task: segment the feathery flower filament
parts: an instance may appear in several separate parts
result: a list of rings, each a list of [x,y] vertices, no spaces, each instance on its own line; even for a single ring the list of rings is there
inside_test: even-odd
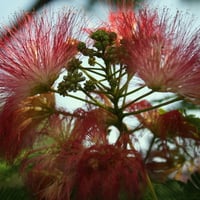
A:
[[[173,19],[166,8],[160,12],[156,9],[151,9],[147,6],[136,11],[132,10],[133,3],[126,5],[126,0],[122,0],[115,11],[109,12],[109,21],[89,32],[89,38],[82,38],[82,30],[88,30],[80,16],[71,10],[64,10],[58,14],[43,11],[39,14],[31,13],[24,14],[20,28],[9,32],[11,36],[5,36],[0,41],[0,155],[11,162],[18,160],[22,161],[21,171],[26,184],[37,200],[96,200],[100,199],[117,200],[142,199],[145,192],[148,188],[153,198],[158,199],[151,182],[165,181],[171,173],[180,168],[186,160],[199,156],[200,135],[199,130],[199,119],[189,116],[175,105],[172,109],[162,108],[181,99],[197,104],[200,102],[200,62],[199,29],[195,32],[182,28],[183,16],[177,12]],[[57,95],[61,95],[68,100],[65,109],[57,106]],[[155,96],[156,101],[150,99],[155,92],[171,93],[169,98]],[[81,101],[84,105],[72,110],[73,99]],[[149,136],[146,146],[140,144],[142,136]],[[116,138],[111,143],[110,136],[116,131]],[[64,78],[60,81],[60,75]],[[190,24],[184,22],[185,26]]]

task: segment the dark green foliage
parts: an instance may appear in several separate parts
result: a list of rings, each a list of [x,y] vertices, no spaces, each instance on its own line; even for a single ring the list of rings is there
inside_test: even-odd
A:
[[[0,161],[0,200],[31,200],[33,199],[29,197],[32,196],[28,193],[24,185],[18,172],[19,171],[19,167],[18,163],[16,163],[12,165],[8,165],[5,161],[1,160]]]
[[[168,181],[165,183],[154,183],[153,186],[158,199],[158,200],[162,199],[163,200],[179,200],[179,196],[182,191],[182,189],[178,182],[176,181]],[[150,190],[147,190],[146,194],[144,196],[143,200],[154,200],[153,196],[152,195]]]
[[[197,128],[198,132],[200,132],[200,118],[199,118],[194,115],[187,115],[186,118],[188,122],[189,122]]]
[[[6,188],[1,188],[0,191],[0,199],[3,200],[32,200],[32,199],[24,187],[14,187],[16,188],[4,187]]]
[[[80,60],[76,58],[72,58],[67,65],[67,70],[71,72],[72,73],[76,70],[81,67],[82,61],[80,61]],[[80,45],[81,47],[81,44],[85,44],[84,43],[80,43]]]
[[[186,184],[178,181],[172,180],[170,180],[164,183],[154,183],[153,186],[158,199],[159,200],[199,200],[200,198],[200,174],[196,173],[191,176],[191,181],[188,181]],[[150,190],[147,190],[142,200],[155,200],[152,195]]]
[[[17,187],[22,185],[22,182],[20,177],[18,173],[19,168],[18,164],[8,165],[5,161],[1,160],[0,161],[0,188],[5,187],[14,187],[18,186]]]
[[[192,200],[199,200],[200,198],[200,175],[199,173],[195,173],[191,176],[191,180],[186,184],[180,183],[181,187],[182,185],[183,191],[182,196],[185,196],[185,200],[187,199]]]
[[[84,85],[84,89],[89,92],[94,91],[96,87],[94,82],[91,80],[87,80],[89,81],[86,81]]]
[[[184,108],[186,110],[200,110],[200,106],[192,103],[185,100],[184,100],[180,102],[179,105],[180,108]]]

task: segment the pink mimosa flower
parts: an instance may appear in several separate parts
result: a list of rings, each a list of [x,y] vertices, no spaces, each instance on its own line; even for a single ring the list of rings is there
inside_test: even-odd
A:
[[[134,10],[133,12],[132,4],[130,7],[126,6],[120,6],[119,4],[119,8],[115,11],[110,11],[109,16],[109,29],[117,34],[118,38],[118,40],[129,40],[129,42],[131,41],[133,33],[136,27],[136,18]]]
[[[5,97],[15,96],[15,100],[41,93],[48,92],[58,77],[63,67],[65,67],[68,61],[77,53],[76,46],[76,37],[80,36],[81,28],[81,22],[77,22],[79,17],[71,10],[64,11],[59,14],[51,13],[47,13],[47,11],[43,11],[42,13],[37,15],[32,13],[26,14],[25,13],[23,25],[19,30],[11,32],[9,38],[4,37],[4,43],[0,48],[0,86],[1,94]]]
[[[199,43],[200,37],[200,30],[195,30],[191,18],[186,19],[180,12],[177,12],[175,16],[172,16],[167,9],[160,10],[145,7],[136,12],[132,11],[130,7],[120,7],[115,11],[110,12],[110,19],[109,26],[111,30],[117,33],[121,44],[124,50],[124,62],[127,66],[128,72],[135,73],[141,78],[148,87],[154,90],[164,92],[172,92],[177,93],[181,96],[185,97],[198,103],[200,99],[200,78],[200,47]]]
[[[163,10],[161,14],[156,10],[149,10],[146,8],[140,10],[137,16],[137,25],[133,35],[133,43],[129,47],[129,51],[131,55],[134,71],[136,67],[137,74],[145,83],[150,88],[157,91],[178,93],[178,95],[182,96],[194,101],[199,102],[200,98],[200,78],[200,47],[199,43],[200,37],[200,30],[192,31],[193,25],[191,21],[184,21],[183,15],[178,12],[173,18],[169,13],[168,10]]]
[[[117,57],[119,61],[131,67],[132,67],[131,74],[133,71],[133,67],[132,60],[128,51],[127,50],[126,43],[130,46],[133,41],[132,39],[133,31],[135,30],[136,22],[135,13],[133,10],[133,6],[134,8],[133,2],[129,2],[123,1],[118,3],[118,7],[117,10],[112,10],[109,12],[108,21],[99,29],[103,29],[109,32],[115,32],[117,36],[115,43],[115,44],[117,48]]]
[[[75,14],[73,10],[63,10],[58,14],[50,12],[44,11],[39,14],[33,13],[25,14],[22,21],[23,26],[18,29],[10,31],[10,36],[4,36],[0,47],[0,100],[2,108],[0,114],[0,140],[4,139],[6,142],[6,138],[11,141],[10,138],[15,143],[14,138],[17,138],[17,143],[20,144],[24,143],[22,135],[24,130],[27,129],[28,119],[22,108],[23,104],[27,108],[26,102],[29,101],[29,107],[34,107],[38,105],[30,105],[29,97],[38,98],[37,95],[49,92],[62,71],[70,59],[77,53],[76,42],[81,36],[83,21],[81,21],[79,13]],[[18,150],[13,152],[12,156],[18,152]],[[7,147],[12,144],[7,141],[8,143]],[[22,119],[26,120],[23,123]],[[31,122],[32,125],[35,124]],[[32,130],[33,127],[29,129]]]

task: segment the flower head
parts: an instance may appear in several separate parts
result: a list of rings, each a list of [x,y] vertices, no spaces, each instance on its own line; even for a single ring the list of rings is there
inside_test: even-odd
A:
[[[194,139],[195,140],[200,140],[198,131],[199,132],[197,128],[178,110],[164,111],[165,110],[154,109],[147,111],[143,112],[142,110],[152,108],[152,107],[151,103],[145,100],[136,103],[134,103],[127,109],[130,111],[137,111],[139,112],[141,110],[141,113],[135,115],[144,128],[148,128],[154,135],[162,140],[167,140],[167,138],[175,138],[177,137]]]
[[[133,32],[134,32],[136,24],[136,18],[135,13],[133,10],[133,5],[131,4],[126,5],[122,4],[119,4],[117,10],[115,11],[110,11],[109,16],[109,23],[108,23],[110,31],[112,31],[116,33],[118,37],[118,40],[129,40],[129,42],[131,41]]]
[[[75,126],[73,131],[75,136],[76,135],[82,140],[87,140],[90,144],[107,144],[108,142],[107,138],[108,132],[108,128],[115,122],[116,118],[114,115],[100,108],[96,108],[94,109],[90,109],[86,111],[82,109],[77,109],[74,114],[78,115],[79,117],[77,121],[75,122]]]
[[[82,156],[78,164],[77,168],[77,172],[75,180],[75,199],[84,199],[82,200],[91,199],[103,199],[105,198],[109,200],[126,198],[124,199],[136,199],[140,197],[141,191],[145,188],[146,180],[145,171],[141,161],[140,157],[137,153],[132,150],[128,150],[117,148],[111,145],[102,145],[98,146],[94,145],[85,151]]]
[[[0,98],[1,105],[0,120],[0,141],[5,140],[3,147],[3,149],[14,143],[12,150],[11,157],[17,154],[21,147],[32,143],[25,141],[25,137],[28,140],[32,138],[27,132],[29,128],[29,133],[34,130],[33,124],[38,124],[39,119],[53,113],[49,110],[45,108],[49,107],[45,105],[38,105],[39,101],[42,101],[45,94],[48,100],[51,95],[47,94],[50,91],[63,69],[71,58],[77,53],[76,42],[80,36],[82,24],[78,15],[74,14],[74,11],[70,10],[64,10],[58,14],[50,12],[44,11],[39,14],[31,13],[25,14],[22,21],[21,19],[22,26],[19,26],[19,29],[9,31],[10,36],[4,36],[0,43]],[[46,112],[46,114],[39,115],[37,115],[42,112]],[[36,109],[41,108],[41,112]],[[53,107],[54,109],[54,105],[49,105]]]
[[[68,199],[104,199],[105,196],[107,200],[127,198],[125,199],[139,199],[142,191],[146,188],[146,175],[144,166],[140,154],[134,150],[130,150],[119,148],[113,145],[105,144],[96,144],[89,146],[82,140],[85,138],[78,137],[82,132],[77,133],[78,129],[76,128],[77,124],[72,129],[71,125],[77,120],[73,118],[66,122],[66,118],[61,119],[54,116],[51,121],[50,125],[47,129],[47,134],[45,134],[54,140],[48,140],[47,145],[43,148],[36,149],[26,157],[23,166],[23,172],[29,171],[23,175],[25,176],[26,183],[38,199],[61,200]]]
[[[73,192],[76,171],[78,163],[82,155],[86,148],[83,146],[82,140],[74,130],[73,124],[75,119],[71,116],[62,118],[58,115],[53,115],[49,121],[49,125],[43,132],[43,136],[45,136],[45,142],[43,139],[40,145],[40,143],[31,151],[27,155],[23,161],[22,170],[26,184],[33,193],[33,194],[37,199],[60,200],[70,200]]]
[[[66,160],[68,160],[65,155],[65,160],[60,160],[62,159],[57,159],[61,151],[65,151],[61,149],[65,147],[65,143],[69,144],[68,140],[70,133],[69,126],[71,126],[71,118],[67,119],[68,118],[62,118],[57,115],[53,115],[50,119],[47,127],[43,130],[42,137],[45,140],[38,140],[36,145],[35,145],[34,149],[28,151],[23,158],[23,161],[21,167],[21,172],[23,176],[25,182],[27,186],[33,192],[33,196],[37,197],[37,199],[50,199],[54,200],[63,199],[60,195],[64,195],[67,200],[68,193],[63,192],[63,188],[67,180],[65,175],[61,169],[64,169],[61,166],[65,165]],[[70,151],[71,149],[68,144],[67,147]]]
[[[109,12],[108,21],[102,28],[109,32],[113,32],[116,33],[117,37],[115,41],[116,48],[117,58],[121,63],[132,66],[132,58],[131,58],[129,53],[127,50],[126,44],[130,45],[133,41],[132,39],[132,35],[136,27],[136,22],[135,13],[133,10],[134,5],[132,1],[129,2],[125,1],[121,1],[123,2],[119,2],[117,6],[117,10],[112,10]],[[133,68],[132,67],[131,73],[133,72]]]
[[[27,149],[31,148],[35,140],[40,134],[44,128],[46,128],[48,122],[48,118],[54,113],[55,105],[55,99],[54,94],[51,93],[47,94],[36,95],[25,99],[18,105],[18,108],[11,113],[4,113],[4,122],[0,128],[1,133],[0,138],[1,138],[0,143],[0,155],[4,156],[7,160],[12,161],[23,149]]]
[[[118,42],[123,48],[123,61],[127,66],[128,72],[135,74],[141,78],[148,87],[156,91],[165,92],[173,92],[194,101],[199,102],[200,86],[199,88],[200,78],[199,80],[200,72],[200,54],[199,35],[200,30],[194,30],[192,20],[194,20],[188,17],[187,21],[180,12],[177,12],[175,16],[172,16],[166,8],[161,11],[157,9],[148,8],[147,6],[136,12],[130,9],[132,7],[120,7],[115,11],[110,12],[110,19],[109,26],[111,30],[117,33],[118,37]]]
[[[82,22],[78,22],[78,16],[71,10],[64,11],[59,14],[51,13],[44,11],[40,14],[29,13],[24,15],[23,24],[19,30],[10,32],[11,37],[7,38],[5,35],[3,43],[0,47],[0,90],[3,98],[6,99],[11,96],[15,96],[15,102],[20,99],[40,93],[48,92],[58,77],[63,67],[65,67],[69,60],[77,53],[75,40],[79,37],[81,30],[80,30]]]
[[[184,163],[186,159],[192,159],[187,155],[197,155],[194,145],[199,145],[200,136],[199,135],[199,131],[195,124],[191,122],[191,119],[190,119],[178,110],[167,111],[155,109],[143,112],[146,109],[151,109],[152,105],[147,101],[144,100],[133,104],[129,107],[129,111],[141,111],[141,113],[135,115],[143,127],[151,131],[152,135],[151,145],[153,145],[149,149],[145,160],[146,168],[153,179],[163,181],[172,176]],[[177,176],[178,179],[178,173]]]
[[[134,42],[129,47],[129,51],[132,57],[134,70],[136,67],[136,73],[145,83],[148,87],[154,90],[164,92],[173,92],[192,100],[194,99],[198,102],[200,97],[199,95],[200,89],[199,85],[200,81],[199,77],[200,75],[200,59],[199,30],[195,31],[192,31],[192,25],[191,21],[184,21],[183,16],[179,12],[172,18],[168,10],[163,10],[161,14],[156,10],[151,10],[147,8],[142,9],[144,10],[140,10],[137,16],[137,25],[133,37]]]

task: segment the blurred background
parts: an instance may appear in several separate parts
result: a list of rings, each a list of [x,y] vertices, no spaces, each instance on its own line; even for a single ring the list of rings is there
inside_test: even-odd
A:
[[[42,8],[43,7],[49,6],[54,8],[55,7],[57,8],[65,6],[72,6],[86,11],[88,15],[90,15],[93,17],[101,18],[106,16],[106,12],[105,12],[107,8],[106,2],[110,2],[111,0],[5,0],[0,0],[0,26],[7,24],[8,24],[11,19],[13,14],[23,10],[38,10]],[[185,10],[193,14],[197,17],[199,18],[199,25],[200,23],[200,14],[199,10],[200,6],[200,0],[137,0],[138,2],[142,2],[149,3],[151,6],[156,7],[154,6],[159,7],[166,6],[173,10],[179,9],[180,10],[185,11]],[[112,0],[114,2],[120,1],[118,0]]]

